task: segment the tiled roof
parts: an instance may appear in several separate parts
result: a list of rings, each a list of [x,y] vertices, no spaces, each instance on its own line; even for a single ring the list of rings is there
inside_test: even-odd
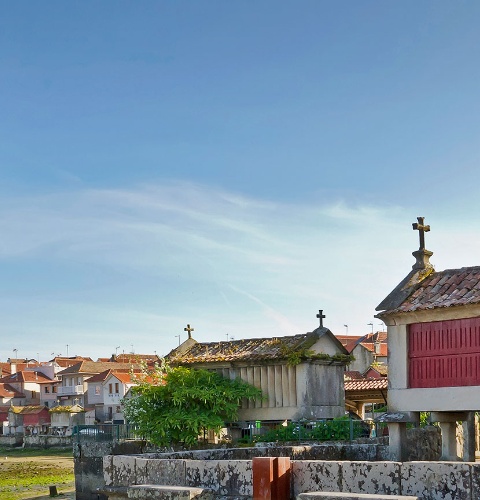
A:
[[[345,371],[344,374],[344,380],[347,381],[359,379],[363,379],[364,378],[362,374],[358,371],[352,370],[354,371]]]
[[[103,382],[112,374],[117,377],[120,381],[129,380],[125,383],[131,383],[131,377],[130,375],[131,369],[110,369],[102,372],[91,377],[85,380],[89,383],[98,382]]]
[[[289,354],[311,348],[322,335],[330,331],[324,328],[309,333],[275,338],[259,338],[227,341],[223,342],[209,343],[201,343],[195,342],[187,352],[183,353],[177,349],[168,354],[165,358],[170,362],[186,364],[192,363],[213,362],[220,362],[273,360],[286,359]],[[342,350],[341,345],[332,334],[332,337]]]
[[[370,378],[366,379],[346,381],[344,382],[345,391],[353,391],[376,390],[386,390],[388,387],[388,380],[385,378],[373,379],[375,378]]]
[[[57,376],[65,375],[70,374],[97,374],[108,370],[115,369],[120,369],[122,368],[129,369],[132,365],[128,363],[97,362],[91,361],[82,361],[74,365],[68,367],[58,373]]]
[[[77,364],[82,361],[94,361],[89,357],[76,356],[72,357],[65,357],[57,356],[51,360],[51,362],[55,362],[58,366],[65,368]]]
[[[3,398],[7,397],[8,398],[22,398],[26,396],[24,394],[19,392],[13,387],[8,384],[4,383],[0,383],[0,397]]]
[[[385,311],[389,313],[400,312],[409,312],[439,308],[476,304],[480,303],[480,266],[457,269],[450,269],[439,272],[434,272],[429,275],[415,287],[412,293],[393,309]],[[376,310],[380,310],[380,305]]]
[[[112,356],[111,361],[121,363],[129,363],[138,364],[143,361],[144,362],[159,362],[160,360],[159,356],[155,354],[136,354],[128,353],[126,354],[121,354],[117,356]]]
[[[376,365],[372,365],[365,371],[365,375],[368,376],[367,374],[371,371],[375,371],[376,372],[381,376],[387,376],[388,374],[388,367],[387,365],[379,364],[374,364]]]
[[[29,405],[27,406],[11,406],[11,411],[13,411],[13,413],[20,414],[37,414],[41,412],[46,409],[46,407],[42,405]]]
[[[29,382],[38,382],[53,381],[51,379],[41,372],[33,371],[20,371],[2,378],[0,381],[2,383],[8,383]]]

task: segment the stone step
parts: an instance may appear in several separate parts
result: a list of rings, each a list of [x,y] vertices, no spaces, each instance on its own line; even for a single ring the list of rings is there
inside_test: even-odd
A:
[[[176,486],[154,485],[136,485],[127,487],[128,498],[136,500],[188,500],[192,499],[199,500],[213,500],[214,497],[211,491],[203,488]]]

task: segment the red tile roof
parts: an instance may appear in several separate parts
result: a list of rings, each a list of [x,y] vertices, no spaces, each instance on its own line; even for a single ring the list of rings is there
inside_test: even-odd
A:
[[[13,374],[7,376],[0,379],[0,383],[36,382],[38,383],[48,381],[53,381],[51,379],[41,372],[35,371],[20,371]]]
[[[0,383],[0,397],[3,398],[24,398],[25,396],[23,393],[19,392],[13,387],[8,384],[4,383]]]
[[[364,378],[362,374],[358,371],[345,371],[344,374],[344,380],[347,381],[359,379],[363,379]]]
[[[133,365],[129,363],[96,362],[92,361],[82,361],[74,365],[68,367],[58,373],[57,376],[60,376],[70,374],[98,374],[105,371],[113,369],[130,369]]]
[[[376,390],[386,390],[388,387],[388,380],[385,378],[371,378],[369,379],[353,380],[349,381],[345,381],[344,385],[345,387],[345,391],[353,391]]]
[[[439,272],[434,272],[429,275],[422,281],[415,286],[409,295],[393,308],[385,311],[385,313],[408,312],[438,308],[442,308],[474,304],[480,303],[480,266],[457,269],[450,269]],[[376,310],[380,310],[382,304],[387,303],[387,298]]]

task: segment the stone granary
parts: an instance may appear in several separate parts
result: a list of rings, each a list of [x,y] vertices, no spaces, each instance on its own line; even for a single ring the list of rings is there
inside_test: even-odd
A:
[[[420,233],[420,248],[412,254],[417,259],[411,271],[389,295],[377,306],[378,316],[388,326],[389,352],[389,385],[388,394],[390,446],[394,457],[399,460],[403,459],[404,449],[402,445],[407,421],[418,420],[420,412],[431,412],[431,421],[439,423],[442,435],[442,449],[443,459],[457,460],[456,422],[463,422],[464,434],[463,461],[473,461],[475,457],[475,434],[474,415],[480,408],[479,390],[480,386],[480,267],[467,267],[436,272],[429,260],[433,253],[425,249],[424,233],[430,230],[421,216],[412,227]]]
[[[192,328],[188,327],[189,338],[166,356],[166,360],[173,364],[218,371],[225,377],[241,379],[261,389],[266,399],[246,402],[242,406],[239,413],[239,421],[248,422],[262,421],[262,425],[276,424],[288,420],[332,418],[342,416],[345,410],[343,373],[345,365],[350,359],[346,350],[330,331],[321,324],[319,328],[304,334],[272,338],[258,338],[209,343],[200,343],[191,337]]]

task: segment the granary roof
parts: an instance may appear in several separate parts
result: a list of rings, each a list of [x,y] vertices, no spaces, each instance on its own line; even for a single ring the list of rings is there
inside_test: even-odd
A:
[[[396,303],[392,303],[389,308],[379,313],[379,317],[387,313],[406,313],[416,311],[467,305],[480,303],[480,266],[466,267],[458,269],[450,269],[439,272],[433,272],[413,287],[409,295]],[[376,310],[380,311],[385,301],[378,306]]]
[[[309,350],[321,336],[328,335],[332,339],[341,355],[348,354],[343,346],[327,328],[319,328],[312,332],[290,336],[267,338],[258,338],[205,343],[193,342],[188,350],[176,349],[167,355],[166,359],[170,362],[184,364],[212,362],[264,361],[286,359],[291,355]]]
[[[41,405],[28,405],[26,406],[12,406],[10,407],[12,412],[18,414],[38,414],[47,409],[45,406]]]

